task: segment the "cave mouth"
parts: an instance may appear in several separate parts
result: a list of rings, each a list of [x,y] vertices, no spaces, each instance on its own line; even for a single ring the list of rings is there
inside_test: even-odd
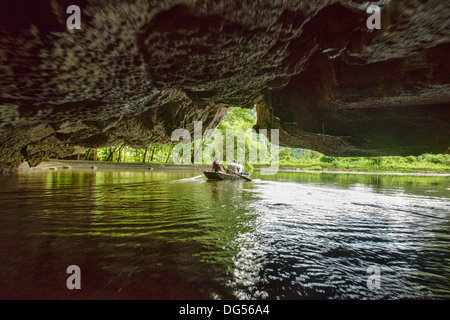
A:
[[[275,150],[271,143],[270,139],[261,139],[261,133],[256,132],[257,124],[257,106],[251,109],[247,108],[233,107],[228,108],[225,116],[215,130],[213,135],[208,136],[205,131],[199,140],[192,140],[189,144],[190,155],[183,164],[188,166],[207,166],[214,157],[218,157],[224,162],[231,162],[232,158],[242,160],[247,170],[259,169],[269,166],[270,163],[261,161],[261,157],[252,160],[250,153],[251,148],[256,148],[258,153],[262,149],[267,150],[270,158]],[[329,156],[310,149],[277,146],[276,151],[277,158],[273,157],[269,159],[277,162],[280,168],[290,170],[335,171],[404,172],[450,172],[450,155],[425,153],[418,156],[411,155],[405,156],[348,157],[339,157]],[[180,143],[175,141],[168,144],[151,143],[148,147],[138,148],[127,145],[120,145],[94,149],[89,149],[79,153],[63,157],[50,157],[49,162],[64,160],[67,164],[71,161],[91,163],[95,162],[100,166],[104,163],[116,163],[118,169],[127,167],[127,164],[158,165],[171,166],[181,163],[174,161],[174,148]],[[223,147],[222,154],[211,146],[220,139]],[[226,150],[227,143],[232,143],[232,151],[229,155]],[[234,135],[231,140],[227,140],[227,135],[230,131]],[[181,152],[176,155],[182,157],[186,149],[180,148]],[[242,148],[244,152],[239,152],[239,143],[243,143]],[[268,141],[267,146],[260,145],[263,141]],[[195,138],[195,129],[192,137]],[[268,135],[264,132],[264,138]]]
[[[12,172],[25,162],[34,167],[46,159],[79,154],[87,149],[120,148],[122,161],[125,146],[143,149],[153,145],[170,145],[172,132],[179,128],[187,129],[192,136],[196,120],[203,123],[202,132],[217,128],[231,106],[250,108],[256,105],[258,116],[254,128],[258,130],[279,130],[279,144],[284,147],[315,150],[327,157],[345,157],[420,156],[424,154],[450,153],[450,111],[449,79],[450,65],[447,58],[450,42],[447,27],[448,7],[443,1],[381,1],[382,19],[380,31],[368,28],[364,1],[285,1],[281,3],[264,0],[253,3],[230,1],[190,1],[177,5],[169,1],[125,1],[112,5],[107,1],[78,1],[82,14],[81,30],[67,30],[65,22],[68,17],[62,4],[49,0],[28,10],[22,2],[2,2],[0,8],[0,173]],[[111,149],[113,159],[119,149]]]

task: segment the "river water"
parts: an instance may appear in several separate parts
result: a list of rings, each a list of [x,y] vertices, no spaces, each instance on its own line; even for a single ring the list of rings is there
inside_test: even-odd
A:
[[[98,171],[59,171],[0,177],[0,299],[324,299],[450,299],[450,178],[445,176],[378,175],[315,173],[280,173],[270,176],[262,176],[257,172],[252,174],[253,181],[207,181],[200,171],[158,171],[136,172]],[[66,287],[67,269],[72,264],[80,267],[81,290],[70,290]]]

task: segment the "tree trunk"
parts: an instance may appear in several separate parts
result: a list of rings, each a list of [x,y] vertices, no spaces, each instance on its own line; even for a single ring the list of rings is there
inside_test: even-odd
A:
[[[168,155],[165,162],[167,164],[169,160],[173,150],[174,146],[174,144],[172,144],[168,153]]]
[[[121,160],[121,152],[123,147],[121,147],[123,146],[119,147],[118,153],[118,157],[117,162],[120,162]]]
[[[154,154],[156,149],[156,145],[155,144],[152,148],[151,160],[149,161],[153,161],[154,157]]]
[[[107,161],[113,161],[113,157],[114,153],[117,148],[117,147],[113,150],[111,146],[109,149],[109,154],[106,160]]]
[[[148,150],[148,148],[146,148],[144,154],[143,159],[143,163],[147,162],[146,161],[146,158]]]

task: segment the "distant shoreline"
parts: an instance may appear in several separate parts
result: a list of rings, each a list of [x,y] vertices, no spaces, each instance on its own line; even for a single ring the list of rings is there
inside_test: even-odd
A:
[[[182,165],[154,163],[131,163],[99,161],[73,160],[49,160],[40,164],[37,167],[31,168],[25,163],[18,168],[18,173],[27,173],[47,171],[68,170],[74,169],[79,170],[115,170],[138,171],[160,171],[183,170],[196,170],[201,171],[210,170],[210,165],[190,164]],[[318,173],[339,174],[359,174],[382,175],[402,175],[425,176],[450,176],[450,173],[439,173],[430,171],[412,172],[398,172],[354,171],[336,168],[325,170],[310,170],[291,167],[284,167],[280,166],[278,172]],[[255,171],[260,169],[269,167],[254,166]]]
[[[295,169],[291,169],[281,168],[277,171],[282,172],[288,172],[311,173],[317,173],[340,174],[354,174],[377,175],[404,175],[427,176],[449,176],[450,178],[450,173],[439,173],[430,171],[420,172],[386,172],[382,171],[378,172],[372,171],[352,171],[343,169],[323,170],[315,170]],[[260,167],[255,169],[260,170]]]
[[[117,162],[101,161],[77,160],[50,160],[41,163],[41,164],[35,167],[31,168],[25,163],[18,168],[18,173],[38,172],[52,170],[68,170],[72,169],[83,170],[118,170],[141,171],[148,171],[179,170],[209,170],[211,166],[203,165],[189,164],[185,165],[165,164],[157,163]]]
[[[287,167],[280,166],[278,170],[280,172],[293,172],[316,173],[327,173],[334,174],[332,173],[343,174],[360,174],[383,175],[411,175],[434,176],[450,176],[450,173],[442,173],[431,170],[425,170],[409,172],[391,171],[368,171],[363,170],[357,171],[349,169],[339,168],[325,169],[315,170],[311,170],[295,167]],[[267,168],[269,167],[255,166],[253,167],[259,170],[263,168]]]

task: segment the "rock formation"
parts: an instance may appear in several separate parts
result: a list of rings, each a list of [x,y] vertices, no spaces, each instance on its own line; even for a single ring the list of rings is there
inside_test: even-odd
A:
[[[449,5],[441,0],[414,0],[380,1],[382,29],[369,30],[366,25],[368,1],[344,0],[194,0],[186,1],[164,0],[79,0],[69,1],[51,0],[29,1],[0,1],[0,171],[12,170],[26,160],[32,167],[47,157],[68,155],[87,149],[123,144],[135,147],[146,147],[152,142],[169,143],[173,129],[185,128],[193,132],[193,121],[203,121],[203,130],[217,127],[229,106],[257,107],[258,115],[257,128],[275,128],[280,130],[280,145],[308,148],[333,156],[417,155],[425,152],[436,153],[448,151],[450,139],[450,102],[448,53],[450,49]],[[73,4],[81,7],[81,29],[68,30],[66,7]]]

